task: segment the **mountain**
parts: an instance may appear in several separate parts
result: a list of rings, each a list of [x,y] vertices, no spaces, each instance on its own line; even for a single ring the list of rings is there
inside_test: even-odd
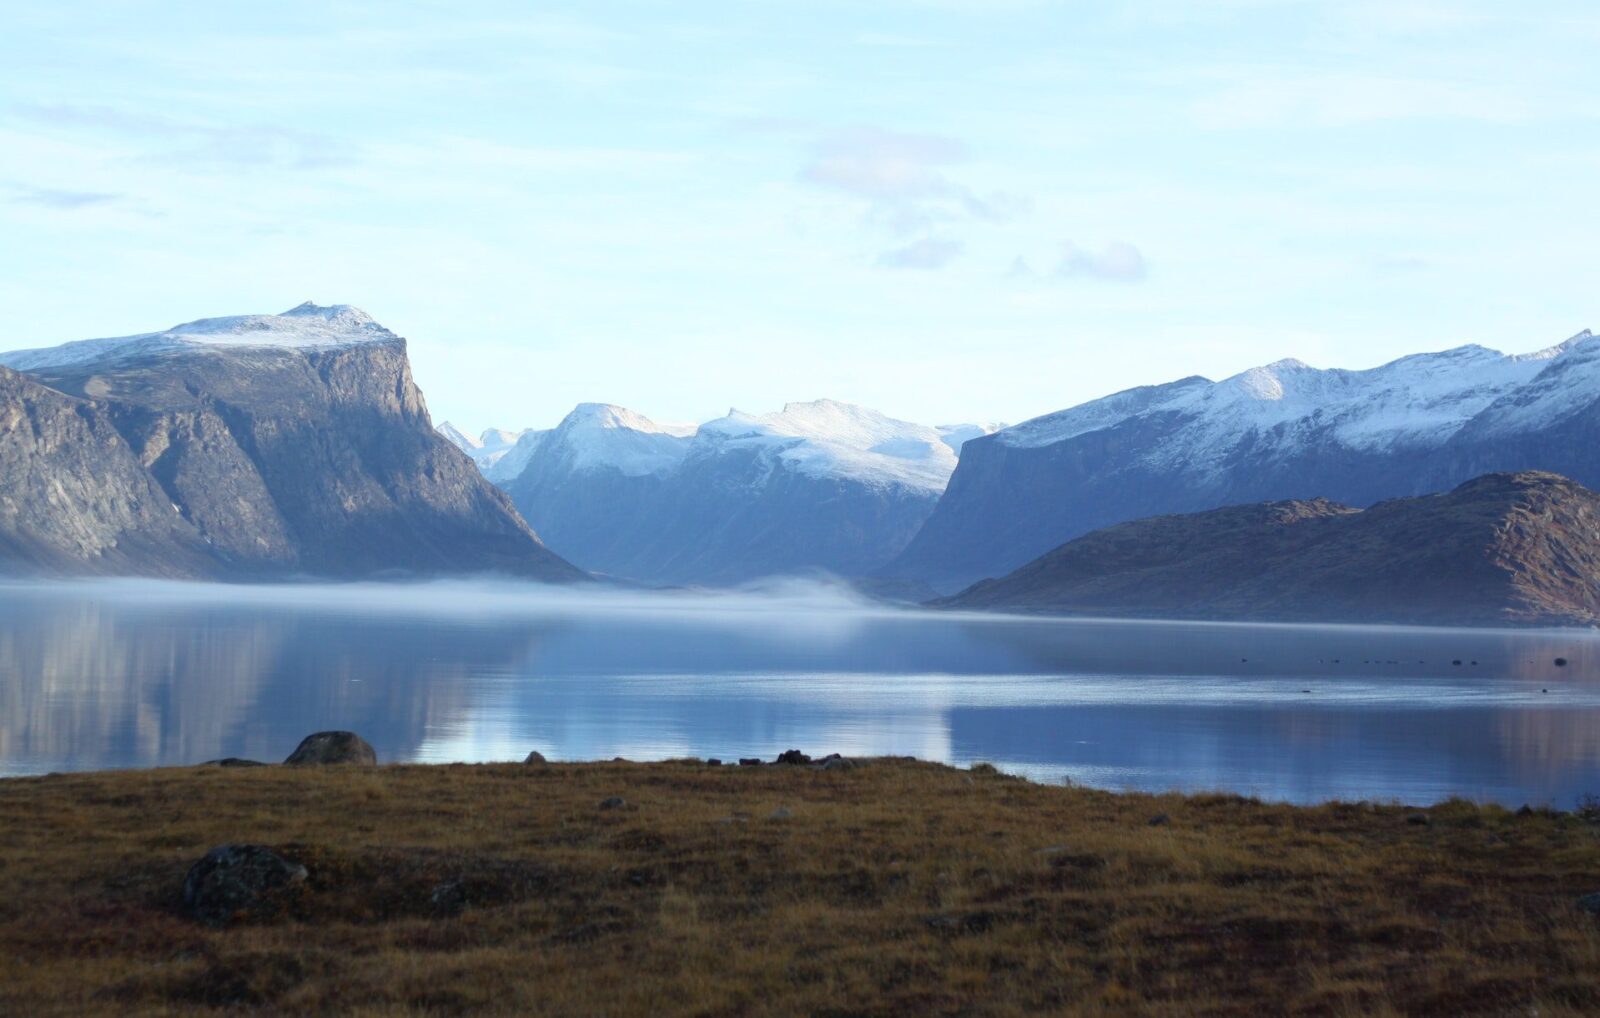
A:
[[[946,492],[927,523],[885,574],[921,580],[949,592],[980,579],[1004,574],[1069,539],[1126,520],[1254,502],[1323,496],[1360,507],[1388,498],[1442,491],[1483,473],[1537,469],[1561,472],[1585,484],[1600,485],[1600,343],[1586,330],[1554,348],[1512,357],[1476,345],[1412,356],[1366,371],[1320,370],[1294,360],[1280,361],[1216,382],[1197,377],[1132,389],[969,441]]]
[[[431,427],[422,394],[413,383],[404,341],[356,308],[307,304],[278,315],[251,315],[199,320],[160,332],[0,354],[0,417],[0,460],[7,483],[0,501],[0,570],[258,578],[297,576],[346,577],[493,571],[553,580],[577,579],[581,573],[545,548],[502,494]]]
[[[1251,620],[1500,625],[1600,625],[1600,495],[1554,473],[1526,472],[1484,475],[1444,494],[1389,500],[1362,511],[1323,499],[1272,502],[1122,523],[1073,540],[999,579],[985,580],[938,605],[957,608],[1155,617]]]
[[[493,428],[483,431],[479,437],[472,438],[447,421],[438,425],[436,430],[452,444],[469,456],[491,482],[513,478],[525,464],[527,457],[518,455],[517,445],[522,439],[543,433],[528,429],[516,432]]]
[[[558,552],[588,569],[650,583],[728,584],[765,576],[820,571],[853,577],[877,570],[903,547],[931,511],[956,464],[961,426],[942,429],[907,423],[852,404],[825,400],[787,404],[781,412],[756,416],[736,411],[693,429],[663,426],[624,408],[601,404],[581,404],[552,431],[531,433],[516,443],[522,471],[503,483],[524,516]]]

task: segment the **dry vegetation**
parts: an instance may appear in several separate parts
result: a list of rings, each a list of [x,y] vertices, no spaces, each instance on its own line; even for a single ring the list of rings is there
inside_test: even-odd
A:
[[[1450,803],[1428,811],[1426,825],[1402,808],[1339,804],[1302,810],[1231,797],[1145,797],[1034,785],[980,769],[972,773],[906,761],[879,761],[850,770],[710,767],[693,763],[336,768],[199,768],[0,780],[0,1014],[237,1012],[399,1014],[958,1014],[1574,1014],[1600,1011],[1600,921],[1575,907],[1575,896],[1600,889],[1600,839],[1584,817]],[[188,865],[216,843],[261,842],[308,867],[311,877],[264,915],[216,930],[183,917],[178,892]]]

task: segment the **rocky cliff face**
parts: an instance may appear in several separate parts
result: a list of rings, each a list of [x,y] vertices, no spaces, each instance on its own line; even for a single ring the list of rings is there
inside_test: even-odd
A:
[[[1368,371],[1319,370],[1293,360],[1257,368],[1219,382],[1196,378],[1124,392],[968,442],[946,492],[923,529],[885,573],[924,580],[950,592],[982,578],[1002,575],[1069,539],[1122,521],[1252,502],[1325,496],[1360,507],[1388,498],[1442,491],[1490,471],[1551,470],[1600,486],[1600,342],[1585,331],[1558,346],[1532,354],[1509,356],[1474,346],[1409,357]]]
[[[1322,500],[1276,502],[1140,520],[1106,528],[1071,541],[1002,578],[981,582],[939,605],[958,608],[1177,618],[1502,625],[1600,625],[1600,495],[1565,478],[1546,472],[1480,476],[1445,494],[1384,501],[1364,511]]]
[[[547,549],[517,515],[506,496],[484,480],[470,460],[433,431],[401,340],[354,309],[304,306],[282,315],[206,320],[161,333],[0,356],[28,375],[7,371],[0,387],[0,460],[6,467],[8,511],[0,504],[0,551],[11,566],[59,572],[238,577],[418,575],[493,571],[560,581],[582,575]]]

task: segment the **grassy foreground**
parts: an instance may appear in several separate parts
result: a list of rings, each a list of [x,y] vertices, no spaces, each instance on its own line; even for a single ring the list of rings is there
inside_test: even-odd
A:
[[[1585,1014],[1600,1011],[1600,920],[1574,907],[1576,896],[1600,889],[1600,830],[1577,817],[1450,803],[1424,812],[1349,804],[1297,809],[1226,796],[1150,797],[1035,785],[996,774],[904,761],[875,761],[851,770],[624,764],[171,769],[0,780],[0,1015],[232,1012],[398,1014],[999,1014]],[[216,930],[183,917],[178,892],[188,865],[215,844],[261,842],[309,868],[310,876],[274,915]]]

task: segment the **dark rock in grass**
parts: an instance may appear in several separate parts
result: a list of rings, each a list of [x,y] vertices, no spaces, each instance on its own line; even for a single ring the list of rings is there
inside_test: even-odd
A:
[[[258,910],[277,892],[303,882],[307,876],[306,868],[283,858],[264,846],[243,844],[230,844],[215,847],[190,867],[184,882],[182,896],[184,910],[193,918],[214,925],[220,925]]]
[[[826,759],[819,765],[820,769],[825,771],[854,769],[856,765],[854,761],[842,757],[842,756],[835,755]]]
[[[531,751],[524,760],[524,764],[540,764],[547,763],[547,760],[543,754],[537,751]]]
[[[1527,804],[1523,804],[1516,812],[1515,815],[1520,818],[1526,818],[1534,815],[1534,811],[1531,806]]]
[[[782,821],[792,819],[793,815],[792,811],[784,807],[778,807],[771,812],[768,816],[768,820],[777,821]]]
[[[1149,818],[1147,822],[1147,826],[1153,827],[1164,826],[1170,824],[1170,817],[1164,813],[1159,813]]]
[[[1583,911],[1592,915],[1600,915],[1600,892],[1585,895],[1576,899],[1575,903],[1576,907]]]
[[[969,913],[938,915],[925,919],[926,925],[935,932],[945,936],[957,936],[965,934],[985,932],[993,927],[998,917],[993,911],[974,911]]]
[[[466,885],[460,880],[452,880],[435,886],[430,893],[430,903],[436,911],[448,915],[455,915],[464,910],[467,904]]]
[[[1564,668],[1569,664],[1568,660],[1564,657],[1556,657],[1553,662],[1556,667]]]
[[[718,758],[708,758],[705,762],[707,766],[718,767],[722,765],[722,760]]]
[[[616,796],[612,796],[603,800],[598,804],[598,808],[605,810],[609,810],[618,809],[623,807],[627,804],[622,797]]]
[[[786,765],[803,765],[811,763],[811,758],[797,749],[790,749],[780,754],[776,759],[775,763]]]
[[[1431,826],[1431,819],[1425,813],[1411,813],[1406,818],[1406,824],[1416,826]]]
[[[761,766],[764,762],[758,758],[739,758],[739,766],[743,767],[756,766]]]
[[[237,767],[256,767],[267,766],[263,762],[240,758],[229,757],[205,762],[202,766]]]
[[[377,762],[374,750],[364,739],[352,732],[344,731],[330,731],[316,733],[306,737],[297,748],[284,762],[289,765],[334,765],[347,764],[363,766],[375,766]]]

